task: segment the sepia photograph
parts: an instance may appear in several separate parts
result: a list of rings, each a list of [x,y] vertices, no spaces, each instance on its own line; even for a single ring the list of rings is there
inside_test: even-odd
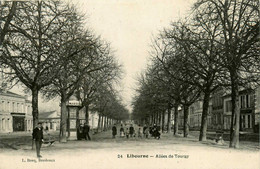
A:
[[[260,17],[258,0],[27,0],[23,1],[9,0],[0,0],[0,169],[173,169],[260,169],[260,157],[259,126],[260,120]]]

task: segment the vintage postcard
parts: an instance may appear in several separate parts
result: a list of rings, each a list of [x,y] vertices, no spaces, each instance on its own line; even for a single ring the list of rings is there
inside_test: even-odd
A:
[[[168,169],[260,169],[259,133],[260,107],[259,3],[255,0],[80,0],[50,0],[12,1],[0,0],[0,169]]]

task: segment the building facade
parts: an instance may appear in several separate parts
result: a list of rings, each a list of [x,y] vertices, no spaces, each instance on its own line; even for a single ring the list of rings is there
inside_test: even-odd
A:
[[[255,91],[251,90],[244,90],[239,92],[239,101],[240,121],[240,130],[244,131],[245,130],[253,130],[253,128],[255,124],[255,101],[254,103],[255,97]],[[223,129],[225,130],[229,130],[231,126],[232,109],[231,96],[230,94],[228,95],[223,96]]]
[[[198,100],[189,107],[190,126],[192,128],[200,128],[201,124],[202,116],[203,106],[203,102],[202,100]],[[208,128],[213,128],[212,121],[212,99],[210,99],[209,104],[208,110],[207,125]]]
[[[255,127],[255,132],[259,132],[260,115],[260,88],[259,86],[256,90],[255,95],[255,102],[254,106],[255,106],[254,110],[255,112],[254,111],[255,117],[254,121]]]
[[[0,90],[0,133],[12,132],[17,131],[32,131],[33,125],[32,109],[32,105],[30,101],[24,96],[19,95],[12,92],[1,89]]]
[[[59,115],[57,111],[51,111],[47,112],[40,112],[39,115],[39,122],[42,122],[43,126],[44,129],[47,130],[51,131],[55,131],[60,129],[60,113]]]
[[[212,128],[215,129],[221,130],[223,129],[224,121],[223,123],[224,116],[224,112],[223,110],[224,106],[223,97],[225,93],[224,94],[224,90],[220,89],[216,91],[212,94],[212,111],[211,115],[212,123]]]

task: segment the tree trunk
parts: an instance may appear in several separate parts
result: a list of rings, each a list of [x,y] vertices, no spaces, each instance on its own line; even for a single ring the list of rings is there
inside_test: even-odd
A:
[[[103,131],[103,120],[104,116],[102,114],[101,119],[101,131]]]
[[[153,113],[153,117],[152,126],[155,122],[155,118],[156,119],[155,113]]]
[[[161,115],[159,111],[157,113],[157,123],[156,123],[158,127],[160,125]]]
[[[188,116],[188,112],[189,114],[188,109],[189,107],[187,105],[183,105],[184,111],[184,131],[183,133],[185,138],[186,136],[187,138],[189,131]]]
[[[174,135],[178,134],[178,106],[180,106],[176,103],[175,102],[174,109]]]
[[[107,122],[107,116],[105,116],[104,121],[104,131],[108,130],[107,129],[107,124],[106,126]]]
[[[67,122],[67,131],[68,133],[67,138],[71,137],[70,136],[70,110],[67,106],[68,117]]]
[[[230,147],[233,148],[239,148],[239,136],[240,118],[239,101],[239,93],[238,76],[236,70],[235,72],[231,74],[231,91],[232,89],[231,95],[232,101],[231,99],[232,105],[232,116],[231,120],[230,137]]]
[[[162,134],[164,132],[165,118],[165,110],[163,110],[162,115],[162,124],[161,128],[162,130]]]
[[[66,103],[66,100],[64,96],[61,96],[61,114],[60,129],[60,137],[59,135],[60,142],[64,143],[67,142],[66,132],[67,128],[67,121],[68,115]]]
[[[38,113],[39,115],[38,108],[38,90],[35,86],[31,91],[32,91],[32,108],[33,124],[33,129],[37,126],[38,122]]]
[[[107,119],[107,129],[109,129],[109,123],[110,119],[108,117]]]
[[[89,105],[87,105],[89,104],[85,105],[85,120],[87,125],[89,125]]]
[[[77,108],[76,111],[76,131],[78,129],[80,125],[79,114],[79,108]]]
[[[210,91],[208,87],[208,90],[204,93],[203,106],[202,116],[201,125],[200,132],[199,141],[205,141],[207,140],[206,136],[207,132],[207,123],[208,111],[209,103],[210,95]]]
[[[101,116],[99,112],[98,121],[98,132],[101,128]]]
[[[171,132],[171,109],[169,105],[168,107],[168,111],[167,109],[168,113],[167,126],[167,131],[168,133]]]
[[[150,124],[153,124],[154,118],[153,113],[151,116],[151,120]]]

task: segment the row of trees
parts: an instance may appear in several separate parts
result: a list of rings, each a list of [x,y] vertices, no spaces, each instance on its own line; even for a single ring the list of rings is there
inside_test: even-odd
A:
[[[201,97],[203,101],[203,108],[199,140],[201,141],[206,140],[207,122],[208,110],[210,97],[214,91],[220,87],[231,90],[232,106],[232,113],[230,133],[230,147],[239,148],[239,126],[240,114],[238,98],[240,88],[255,88],[260,79],[259,33],[259,5],[258,1],[252,0],[199,0],[193,5],[192,12],[188,17],[172,23],[170,27],[161,31],[159,35],[154,40],[152,44],[151,57],[152,61],[147,70],[139,80],[138,94],[134,100],[134,118],[141,119],[151,116],[155,116],[159,112],[163,114],[168,109],[168,127],[170,124],[170,110],[174,107],[174,134],[178,133],[178,107],[181,106],[184,112],[184,137],[188,136],[188,107]]]
[[[86,113],[86,120],[88,123],[88,111],[90,105],[102,115],[119,120],[121,120],[126,117],[128,113],[121,102],[114,89],[115,84],[119,79],[122,73],[121,67],[117,62],[111,49],[110,45],[100,38],[96,36],[89,30],[85,28],[84,16],[78,13],[74,6],[59,1],[49,0],[50,1],[3,2],[1,5],[1,14],[0,18],[1,32],[0,56],[1,70],[5,76],[6,84],[14,84],[21,83],[32,93],[32,104],[33,126],[34,128],[38,122],[38,102],[39,92],[42,92],[44,96],[50,99],[59,96],[61,104],[61,113],[60,142],[66,142],[67,121],[68,115],[67,102],[72,95],[76,95],[77,98],[82,101],[82,108],[85,107]],[[108,93],[114,93],[113,97]],[[109,102],[109,106],[103,102]],[[118,105],[113,108],[113,104]]]

